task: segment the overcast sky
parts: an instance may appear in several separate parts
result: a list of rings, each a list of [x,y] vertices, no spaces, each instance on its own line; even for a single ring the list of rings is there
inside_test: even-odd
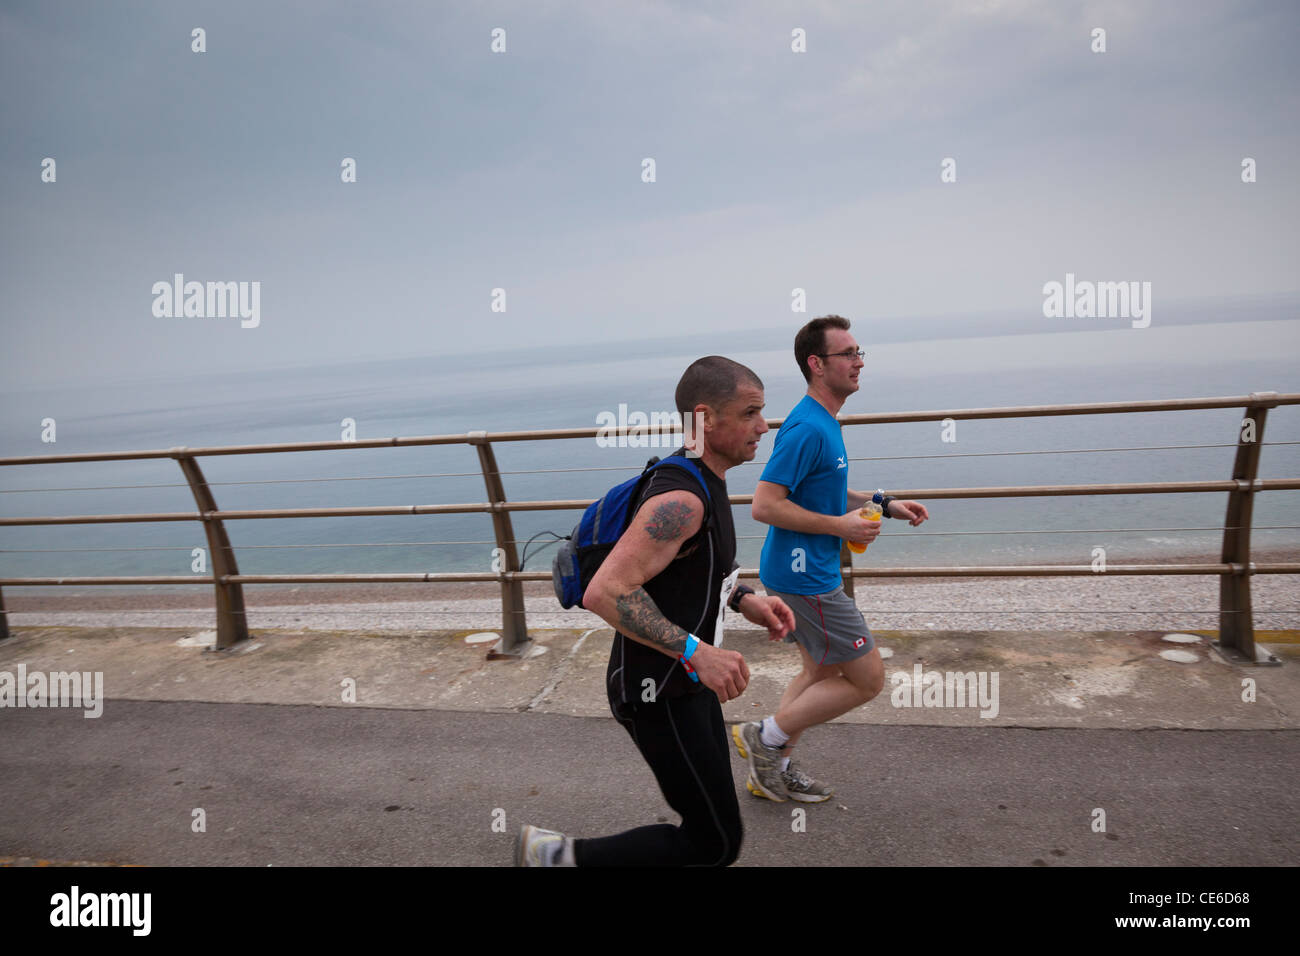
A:
[[[797,2],[221,3],[7,2],[0,8],[0,275],[4,285],[0,388],[71,384],[140,373],[163,362],[195,373],[376,358],[789,326],[835,311],[878,331],[926,315],[1042,317],[1043,285],[1071,273],[1085,280],[1152,282],[1155,325],[1176,302],[1300,291],[1298,86],[1300,6],[1293,2]],[[155,317],[153,285],[178,273],[189,281],[260,282],[260,325],[243,329],[238,318]],[[808,314],[791,314],[791,289],[806,289]],[[340,181],[343,158],[356,159],[357,182]],[[1243,158],[1256,160],[1257,183],[1242,183]],[[940,182],[943,159],[955,159],[956,182]],[[492,312],[492,289],[506,290],[506,312]],[[55,159],[56,182],[41,181],[45,158]],[[194,28],[205,30],[206,52],[192,52]],[[795,29],[806,31],[806,53],[791,50]],[[504,29],[505,52],[492,52],[493,29]],[[642,182],[644,159],[655,160],[655,182]],[[1107,51],[1092,52],[1099,26]]]

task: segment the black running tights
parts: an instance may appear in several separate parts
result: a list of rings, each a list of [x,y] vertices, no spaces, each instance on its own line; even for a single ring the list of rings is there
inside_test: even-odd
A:
[[[707,690],[693,694],[614,708],[614,715],[626,729],[653,772],[666,801],[683,818],[680,825],[661,824],[639,827],[613,836],[575,840],[575,860],[578,866],[727,866],[736,861],[744,834],[731,766],[730,747],[718,697]]]

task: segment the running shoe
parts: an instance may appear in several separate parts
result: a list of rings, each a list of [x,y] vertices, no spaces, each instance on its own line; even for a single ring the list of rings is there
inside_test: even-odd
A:
[[[800,802],[814,803],[827,801],[834,794],[833,788],[816,780],[796,766],[793,760],[787,769],[782,772],[782,779],[786,786],[790,799]],[[755,785],[752,775],[747,780],[747,789],[755,796],[766,797]]]
[[[788,793],[779,768],[782,757],[780,748],[769,747],[762,742],[759,722],[732,725],[732,736],[740,757],[748,759],[751,778],[766,798],[779,803],[788,800]]]
[[[561,833],[544,829],[530,825],[523,825],[516,840],[514,854],[514,862],[516,867],[553,867],[560,866],[559,857],[564,847],[565,836]]]

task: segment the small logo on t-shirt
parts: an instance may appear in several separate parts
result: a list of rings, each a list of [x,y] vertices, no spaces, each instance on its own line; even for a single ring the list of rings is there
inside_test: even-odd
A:
[[[853,646],[856,648],[862,648],[865,644],[865,637],[856,640]]]
[[[847,468],[847,465],[845,459],[846,456],[839,456],[837,459],[837,470]]]

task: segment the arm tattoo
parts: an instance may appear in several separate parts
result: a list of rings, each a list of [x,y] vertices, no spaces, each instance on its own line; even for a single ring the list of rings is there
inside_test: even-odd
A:
[[[667,501],[657,505],[645,528],[650,537],[657,541],[672,541],[680,537],[691,518],[691,509],[681,502]]]
[[[640,587],[618,597],[616,603],[620,630],[625,634],[639,638],[649,645],[675,656],[685,651],[687,632],[665,618],[644,588]]]

